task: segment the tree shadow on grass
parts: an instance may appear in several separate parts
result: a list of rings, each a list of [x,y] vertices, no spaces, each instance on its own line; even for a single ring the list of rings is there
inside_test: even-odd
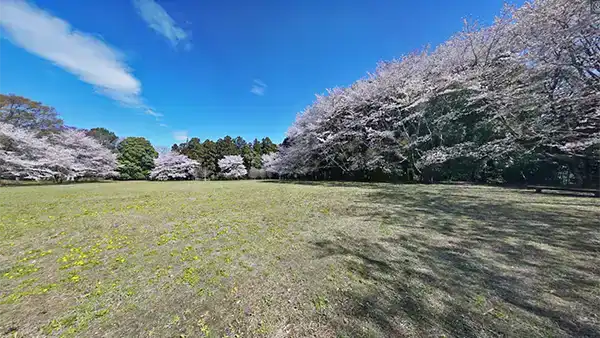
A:
[[[384,234],[337,232],[334,236],[314,242],[317,258],[334,257],[341,263],[345,274],[357,279],[341,291],[330,321],[336,331],[352,336],[429,336],[486,337],[506,336],[543,337],[553,336],[600,337],[600,209],[595,209],[596,204],[576,199],[521,195],[517,192],[482,188],[443,188],[427,186],[399,186],[387,185],[369,192],[366,200],[357,201],[354,217],[377,221],[390,230]]]
[[[559,196],[569,197],[582,198],[588,198],[597,199],[593,192],[579,192],[559,191],[555,191],[547,190],[540,193],[536,192],[533,190],[526,190],[520,189],[520,193],[528,195],[536,195]]]

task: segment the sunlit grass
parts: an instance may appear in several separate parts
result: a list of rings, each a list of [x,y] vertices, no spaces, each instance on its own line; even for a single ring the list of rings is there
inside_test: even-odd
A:
[[[496,334],[556,336],[598,333],[599,319],[591,313],[598,304],[599,231],[597,199],[532,194],[499,188],[371,184],[287,184],[271,182],[240,181],[236,182],[132,182],[0,188],[0,333],[21,336],[217,336],[376,336],[411,335],[483,336]]]

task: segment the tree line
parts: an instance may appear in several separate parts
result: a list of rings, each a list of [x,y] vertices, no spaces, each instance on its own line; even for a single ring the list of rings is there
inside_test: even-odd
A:
[[[232,159],[240,160],[247,171],[256,173],[253,178],[260,178],[267,174],[260,170],[263,166],[262,155],[269,154],[277,152],[278,146],[273,143],[269,137],[262,138],[261,140],[255,139],[251,142],[246,141],[241,137],[232,138],[229,135],[216,141],[208,140],[202,141],[198,138],[194,137],[182,143],[173,145],[171,149],[173,151],[185,155],[191,159],[197,161],[200,167],[198,175],[202,178],[209,178],[219,174],[220,170],[219,161],[228,156],[235,156],[227,158]]]
[[[234,138],[227,136],[216,141],[208,140],[202,141],[195,137],[180,144],[174,144],[170,150],[153,146],[145,137],[130,137],[120,138],[113,132],[101,127],[88,130],[66,126],[54,108],[21,96],[0,94],[0,178],[15,180],[53,180],[58,182],[94,178],[106,178],[126,180],[138,180],[149,179],[158,180],[234,178],[263,178],[268,175],[262,169],[262,155],[277,152],[277,146],[267,137],[249,142],[240,137]]]
[[[375,72],[347,87],[330,89],[302,112],[290,128],[275,160],[270,162],[267,169],[291,178],[429,182],[445,180],[519,184],[558,184],[598,187],[600,182],[600,15],[592,14],[587,0],[535,0],[518,7],[506,6],[490,27],[467,21],[463,30],[434,49],[427,48],[378,65]]]

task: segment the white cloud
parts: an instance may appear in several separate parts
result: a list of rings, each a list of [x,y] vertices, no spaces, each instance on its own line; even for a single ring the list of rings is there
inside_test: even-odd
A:
[[[255,84],[256,85],[263,87],[267,87],[267,85],[262,81],[258,79],[254,79],[253,81]]]
[[[258,79],[255,79],[254,78],[252,87],[250,91],[252,93],[259,96],[263,96],[265,93],[267,86],[265,83]]]
[[[38,56],[47,60],[77,76],[83,81],[95,86],[99,92],[123,103],[130,105],[140,105],[141,82],[133,76],[128,66],[123,62],[121,53],[94,36],[74,30],[69,23],[21,0],[0,0],[0,25],[11,42]]]
[[[143,112],[147,115],[153,116],[154,117],[158,120],[159,118],[163,116],[164,115],[160,113],[153,110],[153,109],[148,108]]]
[[[188,132],[186,131],[177,131],[173,132],[173,138],[178,141],[186,141],[188,138]]]
[[[167,128],[169,126],[167,124],[161,123],[158,125],[161,127]]]
[[[151,28],[171,42],[172,46],[177,46],[179,42],[185,41],[184,48],[186,51],[191,49],[192,46],[188,38],[188,34],[184,30],[177,26],[176,22],[171,17],[160,5],[153,0],[132,0],[133,3],[141,17],[148,25]]]

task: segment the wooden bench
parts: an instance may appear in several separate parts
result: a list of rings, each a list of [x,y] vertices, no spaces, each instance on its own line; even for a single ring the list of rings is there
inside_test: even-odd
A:
[[[566,191],[574,192],[587,193],[594,194],[595,197],[600,197],[600,189],[589,189],[585,188],[569,187],[562,187],[540,186],[529,186],[526,188],[531,189],[535,189],[536,194],[537,193],[541,193],[543,189],[544,190]]]

